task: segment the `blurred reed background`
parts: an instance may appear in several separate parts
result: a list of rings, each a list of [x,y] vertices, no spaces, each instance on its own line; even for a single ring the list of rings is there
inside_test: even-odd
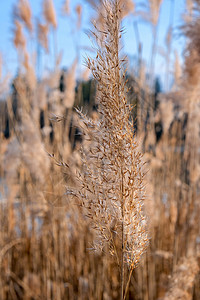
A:
[[[97,105],[98,89],[95,81],[86,69],[77,80],[77,69],[80,70],[78,58],[71,62],[71,67],[66,70],[61,69],[61,57],[57,52],[56,36],[57,24],[57,14],[52,0],[43,0],[43,22],[33,22],[33,14],[28,0],[16,0],[13,18],[13,43],[18,55],[18,73],[11,81],[9,75],[2,71],[4,66],[3,55],[0,59],[0,147],[0,300],[30,299],[120,299],[120,273],[114,259],[105,253],[91,251],[91,245],[95,234],[77,201],[66,194],[66,186],[77,189],[78,185],[76,174],[83,171],[80,149],[82,145],[87,148],[87,141],[84,134],[84,123],[73,107],[82,107],[83,112],[87,112],[92,120],[98,120]],[[200,36],[200,0],[186,1],[187,9],[182,27],[178,30],[186,39],[183,63],[175,53],[174,66],[171,70],[171,57],[173,38],[173,18],[170,22],[166,44],[165,92],[161,92],[159,81],[156,77],[156,54],[159,48],[157,36],[160,9],[164,1],[148,0],[142,7],[141,16],[146,20],[146,8],[152,30],[152,48],[150,60],[145,66],[141,56],[142,40],[137,34],[137,24],[134,24],[138,51],[137,64],[134,72],[128,67],[126,74],[129,103],[133,105],[132,115],[135,126],[135,134],[146,162],[146,192],[145,208],[148,218],[150,244],[139,265],[133,272],[128,293],[126,299],[143,300],[151,300],[200,299],[200,128]],[[27,44],[35,35],[40,51],[49,51],[50,39],[53,46],[54,65],[52,70],[38,78],[37,55],[28,50]],[[102,19],[103,1],[87,0],[88,5],[99,7],[94,17],[96,26],[101,27]],[[131,0],[123,0],[123,18],[129,17],[134,22],[135,3]],[[82,4],[76,6],[77,30],[81,29]],[[70,8],[71,2],[67,0],[63,4],[62,10],[67,16],[71,13]],[[173,4],[175,0],[171,0],[171,13],[173,13]],[[169,83],[173,75],[173,86]]]

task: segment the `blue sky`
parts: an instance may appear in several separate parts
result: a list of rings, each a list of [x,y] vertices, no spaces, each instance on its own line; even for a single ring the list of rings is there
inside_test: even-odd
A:
[[[87,53],[86,48],[92,46],[85,32],[86,30],[90,28],[90,19],[94,13],[86,1],[80,0],[71,0],[71,15],[63,17],[61,11],[63,0],[54,0],[55,7],[57,12],[58,28],[56,35],[57,45],[57,52],[63,52],[61,66],[66,68],[71,65],[77,54],[76,48],[81,49],[79,59],[80,64],[79,71],[82,69],[84,57]],[[172,54],[176,49],[181,56],[184,48],[184,39],[180,35],[179,27],[182,21],[182,15],[185,10],[185,0],[168,0],[163,0],[158,30],[158,43],[162,49],[158,51],[156,58],[156,75],[164,76],[166,65],[164,60],[159,53],[165,51],[165,40],[170,18],[170,4],[174,1],[174,19],[173,23],[174,31],[173,45]],[[13,35],[12,31],[13,29],[12,12],[13,6],[18,0],[0,0],[0,52],[2,53],[4,62],[4,72],[10,71],[14,75],[16,72],[18,64],[17,54],[12,42]],[[140,18],[133,15],[131,15],[125,19],[124,24],[126,30],[123,36],[124,52],[134,61],[137,51],[137,47],[133,23],[137,22],[138,29],[142,46],[143,59],[144,59],[148,65],[150,57],[152,44],[152,33],[150,24],[146,22],[142,22]],[[41,52],[40,65],[41,63],[40,69],[51,69],[53,64],[54,58],[53,59],[54,47],[53,36],[51,33],[50,38],[50,55],[45,55],[44,51]],[[36,17],[41,18],[42,6],[42,0],[30,0],[33,14],[33,20],[35,24]],[[81,4],[83,7],[83,11],[82,26],[80,31],[75,30],[76,26],[76,18],[75,8],[77,4]],[[29,52],[34,52],[33,50],[37,49],[35,42],[29,38],[28,45]],[[136,3],[141,2],[141,0],[137,0]]]

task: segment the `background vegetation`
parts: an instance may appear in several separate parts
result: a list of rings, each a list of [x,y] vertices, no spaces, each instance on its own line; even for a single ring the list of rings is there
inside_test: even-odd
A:
[[[13,20],[13,43],[18,55],[18,73],[12,80],[8,90],[8,74],[1,72],[0,91],[1,95],[0,112],[0,300],[17,299],[120,299],[120,272],[115,260],[105,252],[91,251],[96,234],[76,199],[66,193],[66,186],[72,189],[79,188],[77,173],[84,174],[84,165],[79,151],[82,146],[89,149],[88,141],[85,137],[85,124],[74,108],[78,106],[89,115],[92,121],[100,120],[97,112],[99,92],[96,80],[85,71],[77,78],[78,58],[71,62],[71,67],[67,70],[60,68],[60,57],[56,50],[56,39],[57,17],[52,0],[43,1],[43,22],[38,21],[34,24],[29,2],[25,0],[18,0],[16,4]],[[156,79],[156,64],[158,48],[157,37],[159,13],[163,1],[149,1],[145,2],[144,12],[149,9],[149,19],[152,29],[152,54],[145,70],[141,56],[142,40],[138,39],[138,54],[134,73],[129,67],[125,74],[128,88],[128,102],[133,105],[132,114],[135,132],[146,166],[146,183],[145,211],[148,216],[148,232],[150,239],[150,244],[139,265],[132,273],[127,299],[147,300],[160,299],[200,299],[200,275],[199,271],[200,245],[200,125],[199,119],[200,111],[199,93],[200,89],[200,20],[199,16],[200,4],[199,0],[187,1],[187,13],[184,17],[184,25],[178,30],[187,40],[182,65],[176,53],[173,67],[171,71],[171,58],[173,38],[173,23],[170,23],[165,59],[166,67],[162,91],[159,78]],[[54,50],[53,58],[54,64],[52,70],[48,72],[37,71],[37,55],[49,50],[50,41]],[[134,2],[123,0],[123,19],[128,16],[134,20]],[[95,16],[98,29],[103,23],[100,12],[103,8],[102,1],[87,1],[91,5],[98,5],[99,9]],[[39,50],[35,56],[29,49],[28,44],[32,36],[36,36]],[[77,23],[77,31],[81,26],[81,18],[82,8],[80,4],[76,7]],[[69,15],[70,2],[66,1],[62,11]]]

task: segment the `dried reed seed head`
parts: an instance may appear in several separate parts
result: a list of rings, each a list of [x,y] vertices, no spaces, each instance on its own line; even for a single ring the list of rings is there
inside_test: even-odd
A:
[[[167,47],[169,47],[171,43],[172,39],[172,27],[170,26],[167,31],[166,38],[165,42]]]
[[[193,86],[197,86],[199,81],[200,58],[200,40],[199,36],[200,24],[200,20],[197,18],[182,28],[186,36],[189,40],[189,42],[186,49],[185,60],[185,64],[184,68],[185,78],[184,85],[186,84],[189,88],[189,85]]]
[[[31,31],[33,30],[32,19],[31,21],[32,15],[31,8],[28,0],[19,0],[17,8],[17,14],[21,20],[22,20],[29,31]]]
[[[49,28],[48,24],[42,24],[38,22],[37,26],[38,28],[38,38],[39,42],[44,49],[45,49],[47,53],[48,51],[48,36]]]
[[[60,73],[61,73],[59,69],[60,68],[56,68],[56,69],[52,71],[45,77],[43,82],[53,91],[51,92],[60,95],[60,90],[58,89],[60,80]]]
[[[171,100],[161,99],[159,107],[160,107],[161,114],[161,118],[163,122],[163,129],[165,134],[167,134],[171,124],[174,118],[174,106]]]
[[[77,29],[80,29],[82,20],[82,7],[79,3],[76,7],[76,11],[78,19],[77,22]]]
[[[186,0],[186,9],[189,15],[191,15],[193,10],[194,1],[192,0]]]
[[[124,18],[130,14],[134,12],[135,8],[135,5],[133,1],[131,0],[123,0],[121,3],[121,8],[122,18]]]
[[[187,25],[183,27],[183,30],[186,36],[189,40],[190,42],[187,47],[188,52],[189,51],[193,49],[195,49],[199,54],[200,52],[200,40],[199,36],[200,24],[200,19],[196,18],[194,21]]]
[[[37,82],[36,77],[35,70],[33,66],[30,62],[28,53],[27,52],[26,50],[24,57],[24,60],[23,65],[25,69],[26,73],[26,77],[25,77],[27,81],[28,85],[31,90],[34,90],[36,86]]]
[[[122,232],[122,223],[124,226],[124,256],[127,264],[134,267],[138,264],[140,257],[147,247],[148,241],[146,230],[146,221],[143,215],[142,209],[144,197],[144,191],[141,153],[137,149],[137,143],[133,135],[133,124],[129,121],[130,113],[130,106],[127,104],[125,83],[122,74],[124,59],[120,60],[119,55],[119,48],[120,24],[122,16],[119,1],[106,1],[104,4],[104,16],[102,25],[104,32],[100,35],[98,29],[93,33],[97,43],[97,55],[95,60],[88,58],[87,63],[93,75],[97,82],[98,106],[98,110],[101,118],[96,121],[89,119],[80,112],[79,113],[87,130],[85,131],[91,141],[90,146],[82,149],[83,173],[77,178],[81,186],[80,191],[69,191],[69,193],[78,197],[86,211],[86,215],[91,219],[97,232],[97,239],[93,249],[101,249],[108,243],[111,254],[117,255],[112,237],[114,231],[120,239]]]
[[[70,0],[65,0],[63,4],[62,10],[62,14],[70,15]]]
[[[169,300],[183,299],[187,300],[188,299],[192,299],[194,281],[199,271],[199,267],[198,264],[196,257],[190,257],[188,258],[182,258],[181,262],[177,265],[175,270],[171,278],[170,283],[170,287],[163,300]]]
[[[186,58],[185,60],[184,73],[186,77],[185,83],[188,87],[191,86],[196,86],[199,84],[200,76],[200,56],[196,49],[192,49],[189,54]]]
[[[149,0],[151,15],[151,21],[153,25],[157,25],[158,20],[160,11],[160,8],[163,0]]]
[[[175,55],[174,70],[174,76],[175,84],[179,85],[177,84],[179,84],[182,73],[182,71],[180,63],[179,56],[177,52],[178,51],[175,51]]]
[[[104,18],[105,12],[105,8],[103,2],[103,0],[86,0],[94,9],[95,7],[96,13],[97,11],[97,16],[92,21],[93,25],[95,23],[99,30],[103,30]]]
[[[15,46],[18,50],[25,51],[26,44],[26,40],[24,35],[23,33],[23,29],[22,25],[19,21],[15,20],[14,25],[15,23],[14,34],[14,39],[13,41]]]
[[[13,182],[17,181],[18,167],[19,169],[20,163],[20,159],[21,155],[19,142],[18,141],[16,137],[12,137],[14,138],[11,138],[7,146],[6,152],[5,152],[4,156],[4,160],[3,160],[5,165],[3,165],[5,172],[6,180],[9,181]]]
[[[39,82],[36,91],[37,99],[39,99],[38,104],[39,109],[44,110],[44,111],[47,110],[47,97],[46,86],[44,82]]]
[[[43,0],[43,12],[46,22],[51,25],[55,28],[57,27],[56,13],[55,10],[53,3],[53,0]]]
[[[37,182],[41,184],[45,184],[46,183],[46,179],[49,175],[50,161],[44,148],[44,146],[41,140],[41,138],[40,133],[38,128],[31,117],[27,114],[23,112],[22,124],[21,129],[21,136],[22,140],[21,149],[21,156],[24,163],[30,172],[32,176]]]
[[[76,79],[76,72],[77,64],[77,60],[76,58],[68,72],[64,75],[65,77],[65,91],[64,96],[63,103],[66,108],[72,108],[74,104],[75,99],[75,95]]]
[[[23,65],[27,71],[28,67],[29,69],[29,55],[27,51],[26,51],[24,55],[24,60]]]
[[[186,14],[183,15],[183,20],[184,18],[185,23],[190,23],[192,20],[193,11],[194,5],[194,1],[192,0],[186,0]]]

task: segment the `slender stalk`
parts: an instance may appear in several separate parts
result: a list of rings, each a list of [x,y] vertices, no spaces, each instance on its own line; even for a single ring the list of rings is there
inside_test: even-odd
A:
[[[172,0],[171,1],[170,13],[169,30],[171,30],[170,34],[169,32],[170,36],[171,34],[169,42],[167,45],[167,49],[166,66],[166,74],[165,78],[166,84],[166,89],[168,92],[169,86],[169,82],[170,66],[170,59],[172,47],[172,36],[173,25],[174,9],[174,1]]]
[[[151,54],[150,65],[150,73],[151,75],[149,81],[150,79],[150,87],[154,86],[153,85],[154,80],[155,64],[155,59],[157,52],[156,54],[157,50],[157,36],[158,30],[158,26],[157,24],[153,26],[153,42]]]
[[[132,267],[131,265],[131,269],[129,273],[129,277],[126,285],[124,296],[123,300],[127,299],[126,298],[126,296],[128,292],[130,282],[132,273],[134,269],[133,265]]]
[[[121,262],[121,300],[123,300],[124,281],[124,201],[123,196],[124,190],[123,173],[122,167],[121,169],[122,185],[121,189],[122,195],[121,209],[122,211],[122,242],[121,247],[122,251]]]
[[[123,300],[124,283],[124,224],[122,221],[122,254],[121,269],[121,300]]]

